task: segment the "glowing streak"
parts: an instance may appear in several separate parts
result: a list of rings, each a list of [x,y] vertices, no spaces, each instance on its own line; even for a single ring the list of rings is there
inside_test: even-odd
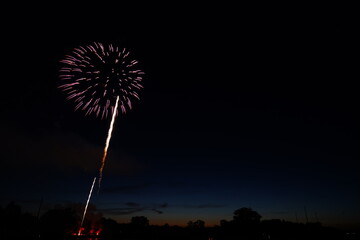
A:
[[[79,230],[78,235],[80,236],[82,229],[83,222],[87,211],[88,205],[92,194],[93,188],[96,180],[96,176],[93,181],[92,186],[90,190],[90,191],[87,201],[84,211],[82,218],[81,224]]]
[[[104,153],[102,158],[101,165],[99,172],[99,187],[98,192],[100,189],[100,187],[102,178],[102,174],[104,167],[107,154],[107,152],[109,145],[112,134],[114,122],[115,122],[117,108],[118,106],[119,96],[117,96],[115,107],[113,113],[112,118],[109,129],[104,150]]]

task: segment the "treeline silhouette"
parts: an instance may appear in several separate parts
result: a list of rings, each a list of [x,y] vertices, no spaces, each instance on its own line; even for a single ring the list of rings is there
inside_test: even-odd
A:
[[[79,226],[81,217],[80,211],[84,209],[82,204],[70,204],[66,206],[57,206],[40,215],[35,216],[31,214],[22,212],[21,207],[13,202],[4,207],[0,207],[0,240],[22,239],[30,240],[34,239],[57,240],[86,239],[86,237],[95,236],[99,239],[108,240],[226,240],[305,240],[320,239],[333,240],[358,239],[358,235],[347,233],[339,229],[328,227],[324,227],[320,222],[306,223],[295,223],[278,219],[270,220],[261,220],[261,215],[250,208],[241,208],[234,211],[234,215],[232,220],[221,220],[219,225],[211,227],[205,227],[205,221],[201,220],[189,221],[186,227],[175,226],[171,226],[167,224],[161,226],[155,225],[150,225],[149,219],[144,216],[138,216],[132,217],[129,223],[118,223],[113,219],[103,217],[101,213],[96,212],[96,206],[90,206],[86,219],[83,225],[83,237],[76,236],[79,230]]]

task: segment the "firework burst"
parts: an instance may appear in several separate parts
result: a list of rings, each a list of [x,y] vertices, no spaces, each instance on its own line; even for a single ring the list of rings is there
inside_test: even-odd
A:
[[[142,88],[141,82],[143,77],[144,72],[138,68],[138,61],[131,58],[129,51],[125,48],[116,47],[111,44],[105,45],[101,43],[95,42],[89,45],[76,48],[61,61],[60,77],[61,81],[59,88],[67,94],[67,100],[73,100],[75,103],[75,110],[82,110],[86,112],[86,115],[93,114],[105,118],[117,112],[115,105],[119,96],[119,107],[123,113],[132,108],[132,99],[139,99],[138,91]]]

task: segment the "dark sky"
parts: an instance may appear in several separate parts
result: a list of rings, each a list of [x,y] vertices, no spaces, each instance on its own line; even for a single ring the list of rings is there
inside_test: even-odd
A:
[[[170,7],[167,11],[147,15],[133,10],[131,17],[122,15],[125,10],[99,17],[95,12],[79,15],[77,11],[28,15],[14,24],[6,26],[2,39],[3,59],[1,110],[1,156],[0,206],[14,200],[31,212],[36,213],[41,197],[44,201],[44,210],[58,204],[85,202],[93,179],[97,175],[110,119],[104,120],[73,111],[73,106],[57,88],[59,61],[75,47],[98,41],[128,47],[146,73],[139,101],[135,102],[133,110],[117,119],[104,172],[102,187],[99,194],[93,196],[92,203],[107,216],[124,223],[137,214],[147,216],[151,223],[185,224],[190,220],[203,219],[208,224],[218,224],[221,219],[231,220],[233,211],[242,207],[251,207],[267,219],[275,218],[305,222],[304,206],[310,221],[320,220],[326,225],[360,227],[359,124],[359,97],[351,44],[352,34],[346,22],[341,22],[334,16],[324,16],[317,13],[295,13],[291,11],[283,15],[253,11],[230,11],[231,7],[218,10],[188,9],[176,11],[177,7]]]

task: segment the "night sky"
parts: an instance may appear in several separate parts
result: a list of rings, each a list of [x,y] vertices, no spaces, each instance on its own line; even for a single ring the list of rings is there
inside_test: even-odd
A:
[[[91,201],[104,216],[128,223],[132,216],[147,216],[151,224],[173,224],[184,225],[191,220],[203,219],[208,226],[218,224],[223,219],[231,220],[235,209],[249,206],[266,219],[283,219],[295,222],[305,222],[305,207],[309,221],[321,221],[324,225],[344,227],[360,227],[359,100],[355,63],[352,59],[351,34],[346,24],[315,14],[264,15],[255,11],[244,16],[240,13],[222,11],[222,15],[199,9],[177,13],[172,7],[166,13],[145,15],[135,10],[132,18],[123,16],[122,11],[106,20],[94,21],[96,13],[75,17],[66,12],[54,15],[49,11],[46,16],[32,15],[4,28],[2,36],[1,113],[1,132],[0,205],[4,206],[12,200],[35,215],[42,198],[44,202],[43,212],[57,204],[85,203],[93,178],[97,176],[110,119],[102,120],[93,116],[84,116],[84,112],[73,110],[74,106],[57,87],[58,80],[59,61],[74,48],[97,41],[127,47],[138,61],[146,74],[140,94],[141,100],[134,103],[133,109],[116,120],[100,191]]]

